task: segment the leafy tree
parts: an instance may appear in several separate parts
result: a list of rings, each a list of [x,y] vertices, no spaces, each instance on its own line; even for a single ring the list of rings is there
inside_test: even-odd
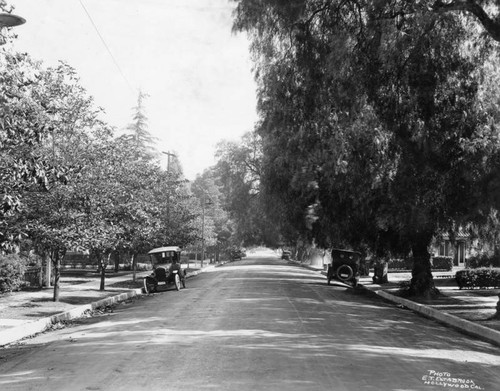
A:
[[[270,223],[266,213],[266,205],[276,205],[269,202],[263,202],[263,195],[261,191],[262,161],[262,139],[256,132],[249,132],[244,135],[239,143],[223,141],[218,144],[216,156],[218,161],[213,170],[220,184],[220,188],[224,196],[224,209],[228,211],[234,223],[235,231],[233,235],[234,245],[243,244],[247,246],[261,244],[276,246],[280,240],[274,225]]]
[[[498,145],[493,132],[486,131],[491,115],[482,107],[478,86],[484,73],[483,62],[492,45],[483,45],[473,34],[475,28],[453,13],[437,13],[415,8],[410,13],[408,2],[299,1],[291,3],[276,0],[256,1],[238,1],[236,28],[248,30],[252,34],[261,119],[258,129],[264,144],[263,190],[274,198],[283,200],[286,219],[295,229],[297,236],[324,244],[366,245],[368,249],[380,256],[391,254],[413,255],[414,265],[411,294],[428,294],[433,291],[428,245],[437,229],[452,229],[456,223],[473,219],[486,204],[479,189],[492,168],[483,163],[492,151],[479,145]]]
[[[28,227],[27,233],[35,245],[35,249],[43,256],[49,256],[53,262],[55,271],[54,300],[57,301],[59,297],[59,287],[60,265],[67,250],[84,247],[98,230],[93,226],[94,232],[89,231],[87,221],[82,210],[84,205],[82,186],[94,190],[97,184],[84,181],[88,176],[90,163],[95,161],[98,150],[92,132],[98,132],[105,128],[105,124],[99,119],[100,111],[94,108],[93,101],[79,83],[75,70],[62,62],[58,67],[45,69],[41,72],[39,83],[32,93],[43,108],[42,113],[46,115],[49,131],[36,148],[32,150],[46,165],[53,168],[54,174],[50,177],[46,177],[42,189],[32,187],[25,194],[26,206],[17,220],[17,225]],[[103,225],[100,220],[98,226]]]
[[[195,240],[194,216],[190,205],[192,201],[181,172],[162,170],[159,166],[148,161],[139,161],[134,165],[125,165],[122,170],[122,182],[124,186],[125,198],[118,203],[116,219],[122,230],[120,237],[120,247],[128,251],[133,255],[147,251],[154,247],[164,246],[169,244],[183,246]],[[127,150],[125,147],[120,150]]]
[[[0,245],[5,249],[11,249],[25,234],[38,253],[51,259],[55,267],[54,301],[59,299],[60,266],[67,250],[89,250],[99,259],[101,266],[101,289],[104,289],[107,260],[112,252],[125,249],[135,254],[169,242],[184,245],[196,239],[195,216],[192,212],[193,197],[189,194],[182,176],[182,169],[178,161],[173,170],[165,172],[149,154],[152,138],[148,135],[142,102],[145,95],[140,93],[133,129],[133,137],[114,138],[112,129],[100,119],[101,110],[95,108],[93,100],[81,86],[73,68],[63,63],[56,67],[45,69],[24,54],[14,54],[2,49],[0,56],[0,108],[2,112],[0,123],[0,174],[3,203],[0,212]]]
[[[0,52],[0,108],[1,112],[0,125],[0,195],[1,199],[0,210],[0,248],[11,251],[16,241],[20,239],[22,231],[8,222],[11,217],[15,217],[22,205],[25,192],[33,186],[46,187],[51,180],[62,175],[58,168],[43,159],[36,151],[42,140],[48,136],[52,127],[52,116],[47,107],[48,102],[38,99],[44,89],[43,82],[46,72],[41,69],[39,64],[30,59],[27,54],[16,54],[3,49]]]
[[[196,217],[194,222],[196,229],[196,242],[201,243],[202,251],[202,262],[204,259],[204,255],[208,247],[212,247],[219,253],[221,245],[227,246],[229,218],[222,206],[223,197],[213,169],[207,169],[204,173],[198,176],[193,182],[191,186],[191,191],[194,196],[192,206],[193,213]]]

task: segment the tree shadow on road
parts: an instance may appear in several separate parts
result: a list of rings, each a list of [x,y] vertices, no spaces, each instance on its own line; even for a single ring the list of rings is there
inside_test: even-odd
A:
[[[174,388],[178,384],[184,389],[200,389],[202,385],[223,389],[225,376],[232,376],[242,380],[250,378],[253,389],[288,389],[301,386],[305,389],[313,389],[322,380],[333,389],[354,390],[358,389],[389,390],[403,389],[436,390],[422,380],[430,371],[449,372],[453,377],[473,381],[483,389],[494,390],[499,380],[500,356],[496,347],[468,337],[383,300],[358,294],[349,288],[325,285],[323,278],[309,271],[291,270],[289,274],[278,268],[272,272],[265,263],[243,276],[229,274],[238,270],[225,268],[224,287],[213,292],[201,285],[192,289],[185,304],[167,294],[138,299],[115,307],[112,314],[81,320],[71,329],[56,332],[32,351],[34,359],[42,359],[49,349],[54,362],[30,370],[30,377],[23,378],[14,369],[0,377],[0,388],[9,381],[15,381],[26,389],[36,386],[38,379],[47,377],[47,365],[55,369],[49,374],[63,384],[71,384],[73,374],[67,368],[77,368],[90,356],[95,363],[113,361],[117,365],[135,358],[133,371],[121,374],[121,382],[133,384],[141,377],[162,370],[162,383]],[[185,377],[182,384],[177,378],[190,365],[196,365],[196,376]],[[94,374],[105,377],[113,367],[93,365]],[[59,369],[56,364],[58,357],[64,357],[64,366]],[[168,361],[168,371],[163,370]]]

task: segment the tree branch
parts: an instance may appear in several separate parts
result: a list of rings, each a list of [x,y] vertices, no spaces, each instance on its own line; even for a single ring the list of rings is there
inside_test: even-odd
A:
[[[431,7],[432,10],[436,12],[464,11],[473,14],[479,21],[491,37],[496,41],[500,42],[500,22],[488,15],[483,7],[473,0],[454,0],[450,1],[436,0]]]

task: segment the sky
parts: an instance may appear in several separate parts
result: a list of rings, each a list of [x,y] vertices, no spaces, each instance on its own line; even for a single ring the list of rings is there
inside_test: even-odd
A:
[[[76,68],[81,84],[95,100],[96,104],[104,109],[106,121],[117,129],[117,134],[121,134],[132,119],[140,90],[150,96],[144,101],[145,113],[149,121],[149,131],[158,141],[156,147],[165,166],[168,158],[160,152],[173,152],[177,154],[187,179],[193,179],[214,163],[215,145],[222,140],[238,141],[243,134],[252,130],[257,119],[256,108],[256,87],[252,74],[248,40],[245,34],[231,33],[233,2],[228,0],[7,0],[15,8],[13,13],[26,19],[26,24],[14,28],[18,38],[11,44],[17,51],[26,52],[46,66],[56,65],[61,60]]]

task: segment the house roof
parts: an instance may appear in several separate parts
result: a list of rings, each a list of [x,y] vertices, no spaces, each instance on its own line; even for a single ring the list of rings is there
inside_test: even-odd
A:
[[[455,240],[463,240],[470,239],[470,234],[467,233],[461,230],[459,230],[459,231],[455,233]],[[450,240],[450,236],[447,232],[446,234],[443,234],[442,238],[445,240]]]
[[[358,254],[360,255],[361,253],[356,251],[341,249],[334,248],[330,250],[333,252],[338,253],[343,253]]]

